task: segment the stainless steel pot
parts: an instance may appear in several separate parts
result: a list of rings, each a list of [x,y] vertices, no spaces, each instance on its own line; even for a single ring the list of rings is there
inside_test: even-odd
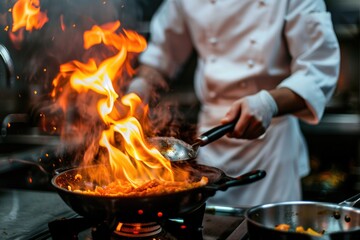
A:
[[[307,201],[284,202],[268,204],[253,207],[247,210],[245,214],[246,218],[249,236],[251,240],[327,240],[360,240],[360,209],[350,206],[359,200],[360,194],[359,194],[339,204],[321,202]],[[316,231],[325,231],[321,237],[318,237],[302,233],[297,233],[294,229],[298,226],[302,226],[305,228],[311,228]],[[291,227],[289,231],[285,231],[275,230],[275,226],[281,224],[287,224]]]

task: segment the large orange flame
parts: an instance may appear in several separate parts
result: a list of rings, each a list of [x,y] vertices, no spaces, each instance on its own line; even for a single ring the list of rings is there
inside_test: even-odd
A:
[[[14,6],[12,11],[13,23],[12,32],[15,32],[22,28],[24,28],[28,31],[32,31],[34,29],[40,29],[47,21],[48,23],[48,18],[46,14],[40,11],[40,1],[38,0],[18,0]]]
[[[96,60],[92,58],[85,63],[74,61],[61,65],[60,72],[53,82],[55,88],[51,96],[56,97],[60,92],[62,96],[59,100],[65,111],[68,104],[63,96],[69,90],[64,90],[62,82],[65,78],[69,81],[71,88],[82,94],[90,93],[95,93],[100,96],[97,102],[97,113],[105,125],[105,129],[101,134],[98,144],[106,149],[108,154],[106,159],[110,164],[112,177],[122,181],[126,178],[135,188],[151,180],[156,179],[170,181],[174,181],[174,174],[172,171],[170,161],[163,157],[159,151],[148,143],[140,122],[135,116],[136,110],[143,106],[141,99],[136,94],[130,94],[123,96],[119,99],[119,94],[116,92],[113,84],[116,80],[117,73],[130,65],[126,64],[128,52],[138,53],[144,50],[146,46],[146,41],[143,37],[132,31],[123,31],[123,34],[117,34],[121,22],[117,21],[100,26],[95,26],[90,30],[84,33],[84,48],[89,49],[96,45],[103,44],[117,50],[116,54],[103,60],[98,65]],[[128,111],[123,113],[121,118],[114,118],[112,112],[117,101],[120,101],[122,105],[127,107]],[[103,172],[91,173],[93,179],[99,180],[104,179]],[[148,107],[144,106],[143,111],[146,113]],[[89,106],[90,109],[95,106]]]

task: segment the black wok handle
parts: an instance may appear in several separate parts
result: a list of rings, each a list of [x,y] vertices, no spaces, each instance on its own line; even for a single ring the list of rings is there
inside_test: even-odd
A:
[[[208,186],[214,190],[219,190],[224,191],[228,189],[230,187],[243,185],[255,182],[262,179],[266,176],[266,171],[262,170],[254,170],[252,171],[235,178],[232,178],[228,177],[228,180],[222,184],[215,186]]]
[[[229,123],[217,126],[207,131],[198,137],[194,144],[193,145],[203,146],[208,144],[220,138],[233,130],[235,126],[237,121],[234,121]]]

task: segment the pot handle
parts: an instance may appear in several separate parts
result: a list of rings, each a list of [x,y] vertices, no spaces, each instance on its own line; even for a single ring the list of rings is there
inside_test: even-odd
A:
[[[353,207],[356,203],[360,202],[360,193],[356,194],[356,195],[349,198],[345,200],[338,204],[340,205]]]
[[[54,172],[51,172],[47,170],[38,162],[33,161],[31,160],[14,158],[10,158],[9,157],[8,162],[12,164],[13,163],[19,163],[23,164],[32,165],[38,167],[39,170],[47,175],[51,176],[58,175],[58,174],[67,170],[69,170],[76,167],[77,166],[70,166],[57,168],[52,171]]]
[[[9,158],[8,161],[10,164],[15,163],[19,163],[23,164],[32,165],[38,167],[39,170],[47,175],[52,175],[39,163],[34,161],[22,159],[14,158]]]
[[[239,176],[240,177],[232,178],[228,177],[229,180],[219,185],[209,185],[208,187],[212,188],[214,190],[219,190],[224,191],[228,189],[230,187],[243,185],[255,182],[259,180],[264,178],[266,176],[266,172],[263,170],[254,170],[252,171],[247,173]]]

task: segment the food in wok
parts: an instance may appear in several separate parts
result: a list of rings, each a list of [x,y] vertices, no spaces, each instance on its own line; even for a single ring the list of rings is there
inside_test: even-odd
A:
[[[94,184],[84,179],[81,174],[77,173],[75,177],[76,181],[83,181],[83,184],[73,186],[69,185],[67,187],[69,191],[92,195],[107,196],[130,196],[132,197],[141,196],[158,195],[177,192],[199,187],[204,186],[208,183],[208,177],[202,176],[200,180],[196,181],[189,180],[185,181],[167,181],[163,180],[155,179],[150,180],[139,186],[135,186],[128,181],[123,181],[119,180],[110,182],[109,184],[101,185]]]

